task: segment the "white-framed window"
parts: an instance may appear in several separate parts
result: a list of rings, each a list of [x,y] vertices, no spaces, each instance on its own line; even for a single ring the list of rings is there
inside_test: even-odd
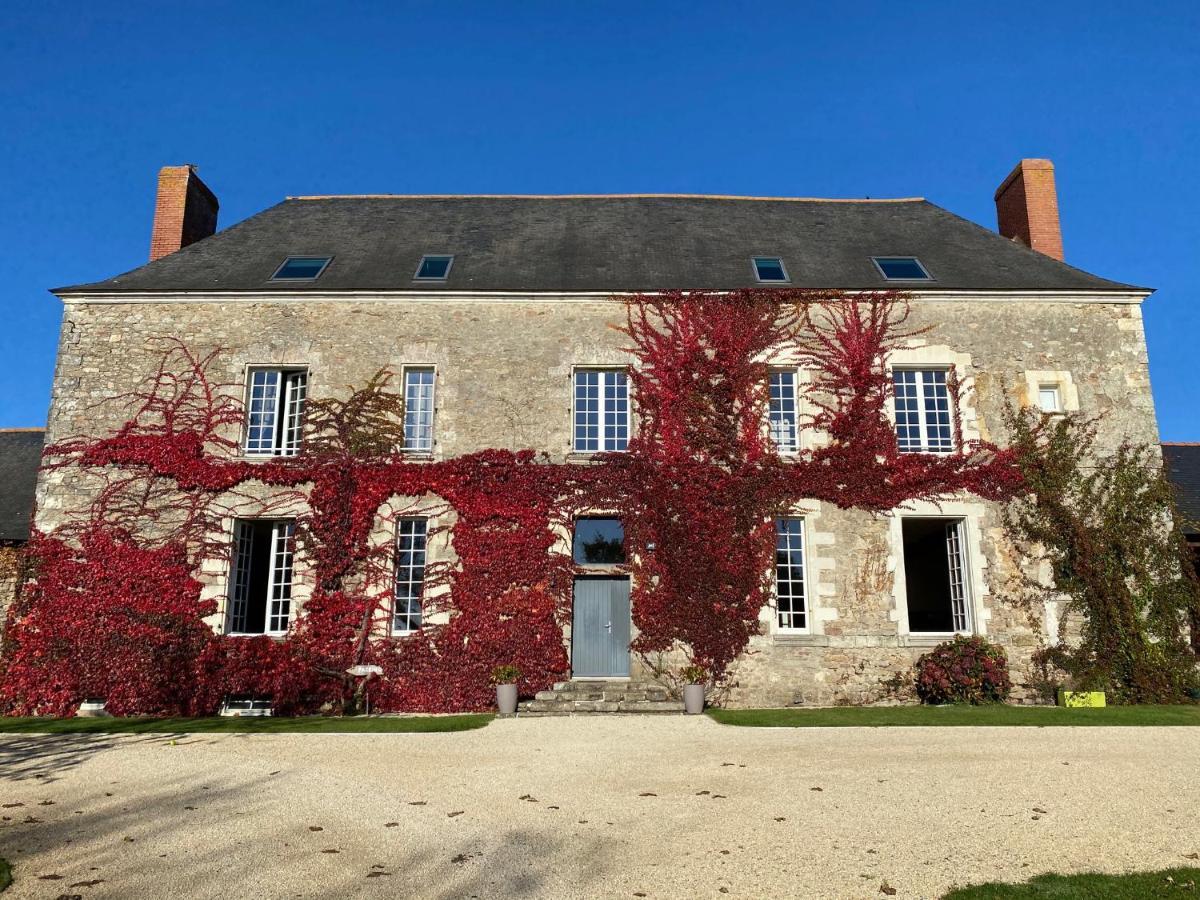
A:
[[[233,534],[232,577],[230,581],[227,634],[284,634],[290,624],[295,546],[295,520],[250,520],[235,520]]]
[[[899,451],[904,452],[947,453],[954,449],[954,440],[947,369],[933,369],[896,368],[893,373],[896,431]]]
[[[797,372],[791,368],[772,371],[769,376],[768,420],[770,437],[778,451],[782,453],[793,453],[799,450],[799,430],[797,384]]]
[[[971,611],[972,606],[967,550],[966,520],[958,518],[923,517],[903,517],[901,523],[903,549],[905,593],[910,633],[928,634],[971,633],[973,626]]]
[[[1056,383],[1040,383],[1038,387],[1038,404],[1041,411],[1047,414],[1054,414],[1063,412],[1061,390],[1060,385]]]
[[[250,368],[247,374],[247,409],[245,454],[257,456],[292,456],[299,452],[302,437],[304,409],[307,392],[307,370],[296,368]]]
[[[775,572],[776,602],[776,626],[779,631],[807,632],[809,626],[807,603],[804,518],[777,518],[776,523],[776,549]]]
[[[423,518],[405,518],[399,520],[397,530],[396,561],[396,575],[392,624],[392,633],[398,635],[407,634],[419,629],[422,623],[422,607],[427,550],[428,522]]]
[[[410,452],[429,453],[433,448],[433,434],[435,371],[434,367],[405,367],[403,371],[405,407],[405,441],[403,449]]]
[[[627,450],[630,426],[628,375],[624,369],[577,369],[574,374],[573,435],[573,450],[577,452],[607,452]]]

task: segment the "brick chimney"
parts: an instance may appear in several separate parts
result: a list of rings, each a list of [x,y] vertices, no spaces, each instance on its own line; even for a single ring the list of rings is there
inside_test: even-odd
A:
[[[217,198],[198,176],[194,165],[188,164],[181,166],[165,166],[159,172],[157,197],[150,251],[150,261],[156,260],[213,234],[216,230],[218,210]]]
[[[1020,241],[1035,250],[1059,260],[1064,259],[1054,176],[1054,166],[1049,159],[1023,159],[1012,171],[995,192],[994,199],[996,204],[999,233],[1008,238]]]

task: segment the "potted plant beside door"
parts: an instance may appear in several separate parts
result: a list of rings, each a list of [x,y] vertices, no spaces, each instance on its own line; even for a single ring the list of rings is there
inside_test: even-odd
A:
[[[517,689],[517,682],[521,676],[521,671],[515,666],[510,664],[495,667],[491,674],[492,680],[496,687],[497,706],[500,713],[506,715],[510,715],[516,712],[518,696]]]
[[[683,683],[683,699],[686,714],[697,715],[703,713],[705,702],[705,685],[708,675],[704,667],[693,664],[680,669],[680,678]]]

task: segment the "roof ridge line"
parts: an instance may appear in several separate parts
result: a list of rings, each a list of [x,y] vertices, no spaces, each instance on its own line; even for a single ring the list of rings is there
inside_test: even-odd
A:
[[[531,199],[544,200],[567,199],[695,199],[843,203],[886,203],[925,202],[925,197],[877,198],[832,198],[810,197],[756,196],[742,195],[666,193],[620,193],[616,194],[344,194],[322,195],[288,195],[285,200],[372,199]]]

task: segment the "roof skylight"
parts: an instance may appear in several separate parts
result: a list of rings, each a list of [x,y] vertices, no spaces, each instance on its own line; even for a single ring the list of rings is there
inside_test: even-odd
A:
[[[873,262],[886,280],[893,281],[925,281],[932,280],[932,277],[918,259],[914,257],[872,257]]]
[[[276,271],[270,280],[275,281],[298,281],[303,280],[310,281],[314,280],[321,275],[331,260],[331,257],[310,257],[288,256]]]
[[[756,278],[760,283],[785,283],[790,281],[781,259],[777,257],[752,257],[752,261]]]
[[[454,258],[452,255],[426,255],[422,258],[413,280],[434,281],[442,281],[446,280]]]

